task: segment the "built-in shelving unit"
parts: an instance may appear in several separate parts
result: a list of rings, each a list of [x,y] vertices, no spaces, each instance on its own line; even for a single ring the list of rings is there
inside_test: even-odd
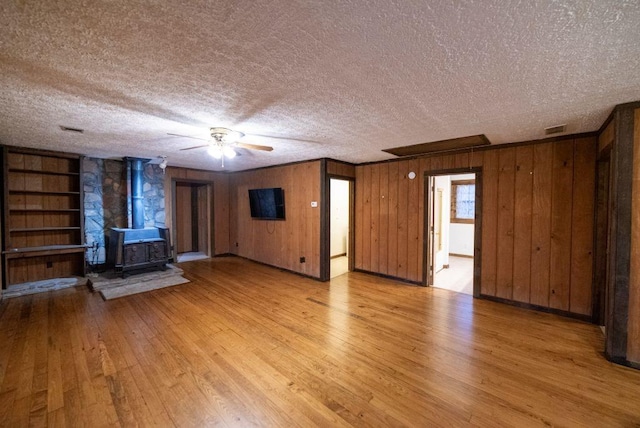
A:
[[[83,226],[83,197],[81,181],[81,156],[63,153],[49,152],[13,147],[3,147],[2,156],[4,176],[4,199],[3,248],[4,270],[3,287],[9,287],[14,284],[75,275],[84,276],[85,252]]]

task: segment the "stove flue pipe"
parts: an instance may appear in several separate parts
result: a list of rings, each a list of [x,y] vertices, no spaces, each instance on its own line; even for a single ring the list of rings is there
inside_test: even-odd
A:
[[[132,214],[132,229],[144,229],[144,198],[143,194],[144,176],[144,170],[143,163],[147,159],[129,158],[131,170]]]

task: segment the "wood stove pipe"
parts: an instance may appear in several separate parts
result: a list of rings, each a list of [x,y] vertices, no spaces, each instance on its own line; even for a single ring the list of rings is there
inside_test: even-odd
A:
[[[143,192],[144,176],[143,165],[144,159],[134,158],[129,158],[131,169],[131,179],[132,213],[132,229],[144,229],[144,199]]]

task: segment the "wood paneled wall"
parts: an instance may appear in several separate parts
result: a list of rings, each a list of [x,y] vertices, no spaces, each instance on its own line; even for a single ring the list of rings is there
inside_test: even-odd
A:
[[[422,283],[424,259],[423,243],[424,231],[424,177],[426,172],[475,167],[482,167],[483,181],[481,260],[481,294],[587,316],[591,316],[594,185],[597,142],[595,136],[527,145],[499,147],[478,152],[433,156],[356,166],[356,234],[355,269],[382,274]],[[410,170],[418,175],[413,181],[407,177]]]
[[[307,162],[243,172],[234,173],[231,178],[230,188],[231,230],[231,252],[246,258],[318,278],[320,274],[321,161]],[[251,218],[248,195],[248,189],[278,187],[284,188],[285,202],[285,221],[256,220]],[[318,201],[318,207],[311,207],[311,201]],[[300,263],[300,257],[305,257],[305,263]]]
[[[167,227],[172,228],[173,220],[173,206],[171,194],[172,185],[171,184],[173,179],[196,182],[204,182],[213,183],[213,200],[209,202],[212,206],[213,218],[208,220],[213,227],[210,227],[211,235],[210,239],[213,247],[212,251],[214,255],[230,254],[229,241],[229,175],[225,173],[189,169],[174,167],[167,167],[165,175],[165,215]],[[171,230],[173,240],[175,237],[175,231]]]
[[[629,283],[628,331],[627,336],[627,360],[633,363],[640,365],[640,108],[635,110],[634,114],[633,149],[633,170],[631,226],[632,235],[631,240],[630,274]]]

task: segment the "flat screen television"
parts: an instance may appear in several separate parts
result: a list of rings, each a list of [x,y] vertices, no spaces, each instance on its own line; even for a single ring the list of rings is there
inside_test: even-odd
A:
[[[274,220],[285,220],[284,190],[281,188],[265,188],[261,189],[249,189],[249,197],[251,217],[255,219]]]

